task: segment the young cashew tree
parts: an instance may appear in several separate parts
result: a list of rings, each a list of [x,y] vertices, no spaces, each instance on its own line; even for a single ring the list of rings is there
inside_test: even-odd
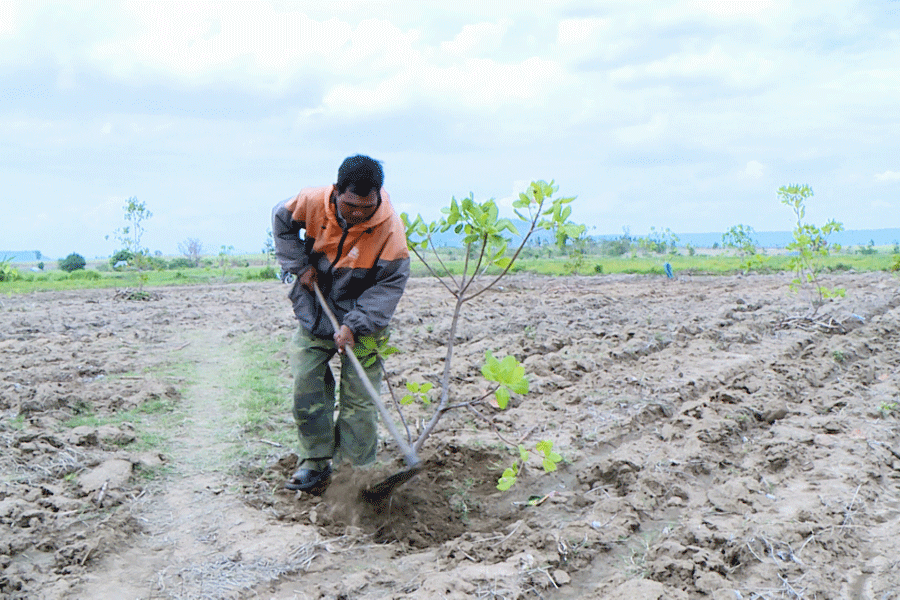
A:
[[[141,245],[141,240],[145,230],[145,223],[154,215],[147,208],[145,202],[139,202],[136,197],[130,197],[124,207],[124,217],[129,224],[119,228],[112,234],[122,245],[122,249],[118,253],[138,272],[139,286],[138,291],[130,294],[129,298],[139,300],[146,300],[151,296],[142,290],[149,277],[145,271],[150,268],[149,249]],[[106,239],[110,238],[107,234]]]
[[[408,247],[453,299],[453,313],[446,341],[446,353],[442,375],[438,386],[439,400],[436,404],[429,401],[427,393],[433,389],[433,383],[408,382],[408,393],[401,403],[423,401],[433,412],[412,447],[418,452],[442,418],[452,409],[469,408],[483,419],[490,419],[477,410],[492,394],[501,410],[507,407],[511,395],[528,393],[528,382],[524,369],[512,355],[497,358],[488,350],[482,370],[484,377],[493,384],[485,396],[451,404],[450,392],[456,331],[464,305],[491,289],[508,273],[532,235],[539,230],[554,233],[557,245],[563,248],[583,235],[585,226],[570,222],[572,197],[553,198],[559,188],[552,182],[536,181],[531,183],[513,204],[514,211],[526,229],[522,234],[511,219],[500,217],[497,205],[493,199],[478,203],[472,195],[459,201],[454,197],[449,207],[441,210],[446,215],[437,222],[426,223],[420,215],[412,220],[405,212],[401,217],[406,228]],[[438,233],[455,233],[463,250],[461,274],[452,274],[438,252],[432,236]],[[517,460],[505,472],[498,485],[499,489],[508,489],[528,459],[528,449],[519,446]],[[552,450],[552,441],[542,440],[534,449],[542,455],[545,470],[554,470],[561,457]],[[517,248],[509,249],[512,234],[520,238]]]
[[[811,301],[812,309],[810,317],[814,316],[827,299],[845,296],[846,291],[842,288],[827,288],[820,279],[825,266],[825,260],[830,253],[840,251],[840,245],[827,242],[830,234],[843,231],[843,224],[832,219],[820,228],[812,224],[804,222],[806,206],[805,201],[814,194],[812,188],[807,185],[780,186],[777,193],[781,203],[791,208],[796,218],[796,225],[793,231],[793,241],[785,247],[797,254],[790,260],[790,265],[797,275],[790,285],[792,291],[808,287],[812,288],[813,296]]]

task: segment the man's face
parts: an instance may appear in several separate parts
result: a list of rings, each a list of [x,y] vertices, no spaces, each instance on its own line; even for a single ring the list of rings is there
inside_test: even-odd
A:
[[[351,226],[356,225],[365,221],[372,217],[378,206],[378,191],[374,189],[366,196],[359,196],[348,189],[343,193],[336,196],[336,203],[339,211],[344,220]]]

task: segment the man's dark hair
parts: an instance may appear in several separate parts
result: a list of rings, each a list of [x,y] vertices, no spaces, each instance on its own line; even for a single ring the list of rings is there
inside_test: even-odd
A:
[[[383,185],[384,175],[380,162],[363,155],[355,155],[345,159],[339,169],[336,185],[338,194],[342,194],[349,189],[353,193],[359,196],[367,196],[373,190],[379,191]]]

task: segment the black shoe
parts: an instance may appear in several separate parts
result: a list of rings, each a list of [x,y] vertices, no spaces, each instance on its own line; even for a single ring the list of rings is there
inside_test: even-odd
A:
[[[292,490],[303,491],[318,496],[322,494],[330,481],[332,470],[331,465],[326,465],[322,470],[315,470],[307,468],[302,468],[295,472],[292,477],[285,485],[287,489]]]

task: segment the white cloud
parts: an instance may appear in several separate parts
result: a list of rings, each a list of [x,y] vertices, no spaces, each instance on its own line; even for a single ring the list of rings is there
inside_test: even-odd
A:
[[[752,160],[747,163],[742,175],[747,178],[758,179],[762,177],[764,173],[764,165],[758,161]]]
[[[661,138],[668,126],[669,120],[668,115],[658,114],[654,114],[649,122],[631,126],[617,128],[614,133],[617,139],[626,144],[634,146],[644,144]]]
[[[752,87],[769,80],[774,72],[774,64],[772,60],[748,49],[727,49],[717,43],[704,53],[692,52],[674,54],[663,59],[653,61],[645,65],[622,67],[611,72],[611,80],[623,83],[629,83],[643,79],[664,80],[671,78],[699,79],[706,78],[720,80],[741,88]]]
[[[357,25],[335,19],[317,21],[298,11],[280,11],[267,3],[138,3],[129,6],[130,12],[119,17],[129,22],[128,35],[94,45],[89,53],[96,66],[125,78],[142,78],[147,71],[164,73],[185,81],[203,83],[211,79],[224,80],[250,87],[278,88],[309,73],[334,73],[351,77],[363,77],[408,63],[409,48],[419,37],[415,31],[403,32],[387,21],[378,19],[361,20]]]
[[[510,24],[507,20],[496,23],[481,23],[465,25],[452,41],[441,43],[440,48],[445,53],[458,56],[475,56],[482,55],[498,48],[501,44]]]
[[[761,20],[768,18],[773,9],[776,8],[775,3],[769,0],[735,0],[723,1],[695,0],[689,4],[691,9],[701,11],[722,19],[746,19],[750,17]]]
[[[608,19],[594,18],[582,18],[580,19],[565,19],[560,21],[557,26],[557,42],[562,45],[578,45],[590,40],[603,28],[607,27],[609,23]]]
[[[448,67],[439,67],[420,60],[389,78],[370,84],[341,84],[331,89],[322,102],[329,112],[351,115],[403,108],[417,102],[448,108],[486,108],[491,111],[512,103],[537,101],[554,89],[564,76],[558,63],[534,57],[517,64],[508,64],[486,59],[473,58]]]
[[[888,170],[882,173],[874,175],[877,181],[900,181],[900,172]]]
[[[0,2],[0,37],[10,36],[19,29],[20,8],[18,3],[9,1]]]

